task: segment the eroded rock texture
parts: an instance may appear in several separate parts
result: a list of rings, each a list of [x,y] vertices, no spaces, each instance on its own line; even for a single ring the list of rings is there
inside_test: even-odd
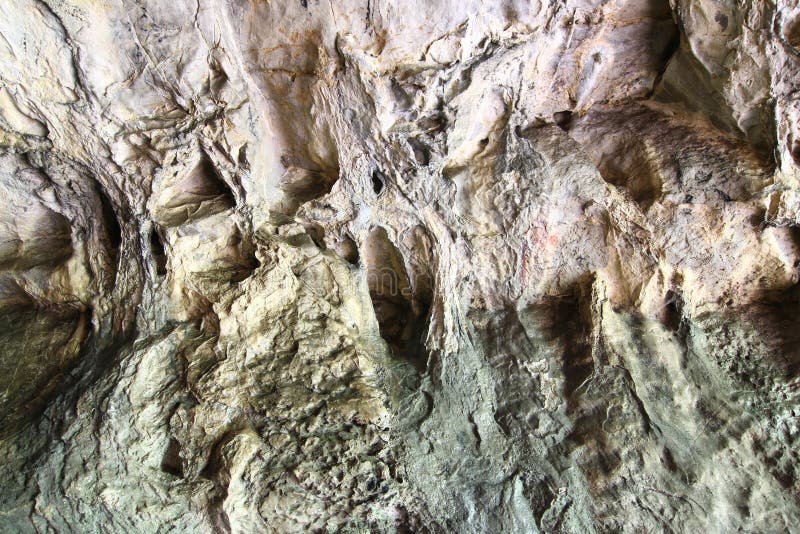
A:
[[[800,529],[798,438],[800,375],[800,5],[797,0],[469,0],[404,2],[389,0],[4,0],[0,6],[0,530],[4,532],[782,532]]]

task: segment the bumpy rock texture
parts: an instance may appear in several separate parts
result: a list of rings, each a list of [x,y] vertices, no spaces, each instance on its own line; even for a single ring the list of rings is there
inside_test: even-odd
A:
[[[0,532],[668,532],[797,531],[800,522],[799,401],[800,391],[800,5],[797,0],[457,0],[448,1],[335,0],[3,0],[0,4],[0,511]]]

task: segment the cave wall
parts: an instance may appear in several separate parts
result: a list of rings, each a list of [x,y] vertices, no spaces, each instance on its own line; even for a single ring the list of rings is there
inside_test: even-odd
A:
[[[0,478],[0,532],[794,532],[800,524],[798,441],[800,342],[800,6],[797,0],[412,0],[4,0],[0,5]]]

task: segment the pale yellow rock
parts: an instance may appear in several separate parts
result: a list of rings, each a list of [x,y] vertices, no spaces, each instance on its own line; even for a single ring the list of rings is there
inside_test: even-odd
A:
[[[796,0],[478,0],[336,2],[325,0],[10,0],[0,4],[0,477],[0,532],[793,532],[800,523],[798,464],[800,357],[800,99],[800,6]]]

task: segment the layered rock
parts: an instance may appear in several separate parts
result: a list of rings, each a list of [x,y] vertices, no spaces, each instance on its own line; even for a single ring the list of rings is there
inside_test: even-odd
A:
[[[425,2],[289,0],[115,0],[110,2],[10,0],[0,5],[0,367],[0,474],[0,531],[245,532],[354,531],[502,532],[793,531],[800,522],[797,467],[800,280],[800,5],[797,1],[567,0]]]

